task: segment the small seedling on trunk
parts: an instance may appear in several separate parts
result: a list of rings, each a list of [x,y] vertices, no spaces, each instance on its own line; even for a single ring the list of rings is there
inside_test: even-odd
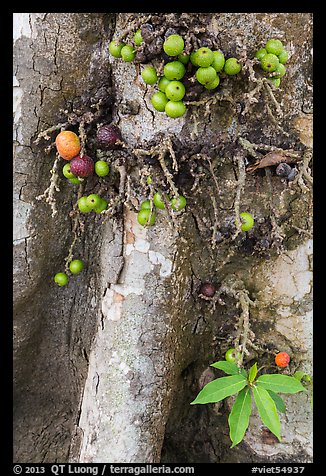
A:
[[[257,378],[258,371],[256,362],[248,371],[239,367],[233,362],[225,360],[216,362],[210,365],[213,367],[221,370],[229,376],[218,378],[206,384],[191,404],[200,404],[215,403],[233,395],[237,395],[232,407],[228,420],[230,432],[230,438],[232,442],[232,448],[239,444],[243,439],[248,428],[252,407],[252,399],[258,410],[259,415],[264,425],[281,441],[281,427],[278,412],[285,413],[286,409],[284,402],[278,393],[285,394],[294,394],[306,390],[299,380],[293,376],[278,374],[265,374],[261,375]]]

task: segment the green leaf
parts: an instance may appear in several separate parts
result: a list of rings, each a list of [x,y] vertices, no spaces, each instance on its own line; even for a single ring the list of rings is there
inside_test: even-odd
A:
[[[306,372],[300,371],[296,371],[292,376],[300,381],[303,379],[304,382],[311,382],[311,378],[310,375],[305,373]]]
[[[275,404],[278,411],[282,413],[286,413],[286,408],[283,399],[277,394],[271,390],[268,390],[268,392],[272,398]]]
[[[256,405],[261,419],[265,426],[281,441],[280,428],[280,422],[276,407],[274,401],[268,392],[265,388],[258,386],[253,386],[253,394]]]
[[[252,404],[252,400],[250,390],[248,386],[240,391],[234,403],[230,414],[228,419],[230,430],[230,438],[232,442],[232,448],[241,442],[244,436],[249,424],[249,420],[251,412]]]
[[[264,374],[259,377],[256,382],[259,387],[262,387],[267,390],[271,390],[277,393],[285,393],[294,394],[301,391],[307,391],[300,382],[300,381],[295,378],[291,376],[282,375],[278,374]]]
[[[211,365],[212,367],[217,368],[224,371],[226,373],[231,375],[242,374],[247,379],[248,375],[247,371],[243,368],[239,368],[235,363],[226,361],[219,361]]]
[[[240,374],[224,377],[219,378],[208,383],[199,393],[196,398],[191,404],[199,404],[212,403],[220,401],[227,397],[236,393],[243,389],[246,385],[247,381],[243,375]]]
[[[240,369],[237,365],[231,362],[225,361],[219,361],[210,365],[213,367],[219,369],[223,371],[227,374],[231,375],[235,375],[239,374],[241,370]]]
[[[249,376],[248,378],[250,382],[253,382],[256,376],[258,371],[257,367],[257,363],[256,363],[250,368],[249,372]]]
[[[306,374],[302,371],[296,371],[293,375],[293,377],[300,381],[301,381],[302,377]]]
[[[248,372],[243,368],[242,367],[240,373],[246,378],[248,378]]]

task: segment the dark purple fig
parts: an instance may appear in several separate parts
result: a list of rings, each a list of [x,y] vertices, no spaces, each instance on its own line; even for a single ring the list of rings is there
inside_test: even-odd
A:
[[[205,283],[203,283],[200,288],[200,294],[201,294],[206,297],[210,298],[213,297],[216,291],[216,287],[211,283],[207,282]]]
[[[118,146],[117,141],[121,141],[122,139],[120,130],[116,125],[112,124],[107,124],[109,125],[104,125],[99,128],[97,132],[97,139],[98,143],[102,149],[114,149],[118,148]]]

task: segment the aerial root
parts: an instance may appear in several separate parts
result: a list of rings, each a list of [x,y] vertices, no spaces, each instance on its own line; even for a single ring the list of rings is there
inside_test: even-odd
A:
[[[44,199],[46,203],[50,204],[52,212],[52,217],[54,217],[57,213],[55,194],[55,192],[59,192],[60,190],[58,183],[60,179],[58,172],[60,160],[59,154],[57,152],[56,157],[50,172],[51,177],[50,178],[50,183],[46,190],[42,194],[37,196],[36,199],[39,200]]]

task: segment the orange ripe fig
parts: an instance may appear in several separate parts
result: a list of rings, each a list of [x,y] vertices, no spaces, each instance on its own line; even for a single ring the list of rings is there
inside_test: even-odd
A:
[[[55,143],[56,143],[57,150],[59,154],[62,158],[66,160],[70,160],[78,155],[80,151],[81,147],[80,141],[77,135],[74,132],[66,130],[68,131],[62,131],[57,135]]]
[[[287,366],[289,364],[290,360],[290,356],[285,352],[281,352],[277,354],[275,358],[275,362],[278,367],[282,367],[283,368]]]

